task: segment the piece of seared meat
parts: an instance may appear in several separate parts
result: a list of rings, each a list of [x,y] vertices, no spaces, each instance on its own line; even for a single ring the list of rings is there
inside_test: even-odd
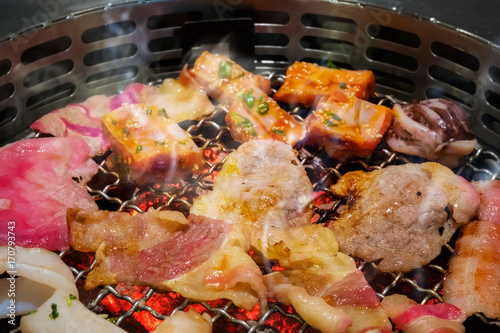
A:
[[[342,207],[339,218],[329,222],[328,227],[332,229],[339,243],[340,251],[369,262],[380,260],[377,268],[382,271],[406,272],[427,264],[441,252],[441,247],[449,241],[459,225],[467,222],[476,213],[479,199],[477,193],[470,184],[447,168],[436,163],[423,163],[392,166],[370,172],[356,171],[348,173],[341,178],[336,185],[332,186],[332,191],[335,195],[346,198],[346,205]]]

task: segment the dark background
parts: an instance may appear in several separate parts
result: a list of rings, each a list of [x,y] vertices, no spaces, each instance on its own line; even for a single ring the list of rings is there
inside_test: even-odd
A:
[[[495,44],[500,46],[500,21],[499,12],[500,2],[496,0],[359,0],[360,3],[369,4],[391,9],[397,12],[413,15],[428,19],[433,18],[438,21],[455,27],[481,37]],[[0,5],[0,41],[22,30],[30,28],[47,21],[64,18],[73,13],[104,6],[108,4],[147,2],[143,1],[119,0],[121,1],[83,0],[78,1],[70,0],[3,0]],[[213,3],[213,0],[207,0],[207,3]]]

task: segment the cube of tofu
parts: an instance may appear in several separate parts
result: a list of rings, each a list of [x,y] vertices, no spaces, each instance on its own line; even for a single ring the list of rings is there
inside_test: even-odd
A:
[[[316,109],[305,119],[305,125],[308,131],[307,144],[316,145],[325,149],[329,156],[338,159],[345,159],[353,156],[366,157],[374,150],[389,127],[392,120],[392,110],[385,106],[374,104],[364,100],[355,97],[347,101],[339,101],[336,96],[332,95],[321,99],[318,103]]]
[[[177,177],[188,175],[200,169],[203,164],[203,153],[183,129],[174,121],[168,117],[165,109],[155,106],[148,106],[144,104],[124,104],[117,109],[104,115],[102,119],[102,131],[109,141],[114,154],[106,161],[109,168],[130,179],[140,185],[151,183],[166,183]]]
[[[334,69],[320,66],[314,63],[300,62],[296,62],[288,68],[285,80],[283,84],[273,97],[275,100],[284,102],[294,105],[302,105],[308,107],[314,106],[322,96],[340,94],[345,95],[350,99],[354,97],[362,99],[366,99],[374,94],[375,90],[375,76],[370,70],[354,70]]]

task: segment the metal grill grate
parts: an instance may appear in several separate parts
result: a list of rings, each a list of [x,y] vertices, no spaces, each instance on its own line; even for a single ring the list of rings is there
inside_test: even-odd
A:
[[[237,145],[231,138],[223,121],[223,117],[227,111],[224,107],[217,106],[215,112],[188,126],[185,130],[205,152],[205,171],[177,186],[161,188],[151,187],[138,188],[121,180],[117,174],[106,169],[105,162],[101,162],[99,173],[87,188],[101,206],[120,211],[135,211],[141,213],[151,206],[157,209],[175,209],[188,212],[194,198],[203,191],[211,189],[215,176],[222,166],[225,158]],[[121,305],[120,312],[113,314],[117,324],[126,329],[137,330],[138,323],[144,325],[144,316],[133,317],[144,310],[158,320],[162,320],[175,311],[181,311],[189,305],[194,305],[211,314],[214,325],[224,331],[229,324],[238,332],[262,332],[268,329],[278,330],[276,322],[288,320],[288,325],[295,328],[294,332],[314,331],[290,308],[271,302],[270,308],[261,319],[256,320],[247,312],[237,308],[229,301],[209,302],[198,302],[183,298],[179,295],[159,294],[154,290],[146,287],[129,287],[121,285],[115,286],[108,285],[88,293],[81,288],[81,292],[90,294],[82,297],[95,312],[109,314],[110,310],[110,299],[127,303],[126,307]],[[376,265],[357,260],[357,267],[362,271],[380,299],[392,293],[404,294],[422,304],[442,302],[442,288],[448,262],[453,252],[453,241],[444,247],[441,254],[428,265],[409,273],[384,273],[377,271]],[[411,157],[395,153],[382,146],[366,159],[339,163],[330,159],[320,151],[310,151],[310,146],[300,149],[299,158],[311,179],[315,192],[321,192],[330,199],[325,207],[322,201],[315,202],[313,223],[326,222],[331,214],[335,213],[338,203],[329,193],[328,186],[334,183],[346,172],[356,169],[368,171],[383,168],[389,165],[407,163],[411,162]],[[468,180],[500,179],[500,157],[486,147],[478,146],[455,171]],[[75,281],[81,286],[93,265],[92,254],[80,254],[74,251],[60,253],[62,258],[68,264],[75,275]],[[479,320],[487,327],[500,327],[500,322],[492,321],[478,315],[474,320]],[[164,298],[171,306],[159,308],[149,304],[152,298],[156,300]],[[272,73],[266,73],[277,84],[283,80],[283,76]],[[146,198],[145,192],[157,199],[146,203],[150,198]],[[381,103],[388,99],[392,101],[392,97],[380,97]],[[140,330],[147,331],[147,327],[140,326]],[[127,190],[118,190],[124,184]],[[75,261],[80,267],[74,266]]]
[[[36,29],[24,30],[0,43],[0,145],[26,136],[29,125],[46,113],[72,102],[78,102],[98,93],[112,95],[132,82],[156,82],[167,77],[176,77],[184,63],[180,30],[185,22],[238,18],[252,18],[255,22],[255,68],[257,73],[267,73],[273,80],[275,86],[282,82],[280,76],[294,60],[322,63],[332,59],[341,68],[370,69],[375,73],[378,93],[408,101],[425,98],[444,97],[457,101],[468,110],[473,132],[481,141],[479,146],[456,172],[469,180],[500,179],[500,160],[497,152],[500,133],[500,49],[480,39],[453,28],[413,16],[401,15],[397,12],[346,1],[297,0],[208,2],[203,0],[123,2],[86,10],[43,24]],[[185,128],[195,141],[207,153],[206,170],[198,176],[175,187],[137,189],[106,170],[102,162],[99,175],[89,185],[89,191],[104,209],[143,212],[145,195],[155,197],[155,209],[175,208],[186,212],[189,208],[193,195],[211,188],[214,176],[220,168],[224,157],[236,147],[221,120],[226,111],[218,107],[215,113]],[[452,246],[444,248],[441,256],[417,273],[396,274],[379,274],[373,265],[358,261],[358,266],[366,275],[380,298],[392,292],[402,292],[422,303],[441,301],[440,289]],[[327,191],[328,185],[352,168],[371,170],[394,164],[409,162],[407,158],[382,147],[368,159],[345,164],[333,164],[320,153],[301,149],[299,158],[311,177],[316,191]],[[149,305],[152,299],[167,297],[149,289],[132,297],[120,286],[107,286],[97,291],[86,293],[82,299],[99,314],[109,312],[104,304],[109,297],[129,304],[127,310],[116,315],[118,325],[140,332],[135,315],[139,312],[147,312],[151,318],[161,320],[166,314]],[[213,316],[214,325],[235,324],[235,331],[254,332],[270,329],[278,316],[290,317],[290,325],[301,331],[309,330],[305,324],[287,308],[271,303],[271,308],[261,320],[241,320],[242,314],[229,303],[202,303]],[[90,268],[92,257],[70,251],[60,255],[69,264],[80,288]],[[315,220],[320,223],[335,211],[334,201],[332,207],[316,206]],[[191,301],[175,298],[169,311],[184,309]],[[500,328],[500,324],[477,316],[473,324]]]

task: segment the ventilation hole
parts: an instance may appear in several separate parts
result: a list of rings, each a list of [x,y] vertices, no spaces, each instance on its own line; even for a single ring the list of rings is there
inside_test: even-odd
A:
[[[36,110],[41,107],[54,102],[70,96],[74,93],[76,87],[74,83],[68,82],[63,84],[49,89],[41,92],[28,98],[26,102],[26,108],[30,111]]]
[[[8,108],[1,111],[0,114],[0,127],[2,127],[12,122],[15,118],[17,114],[17,111],[15,107],[12,106]]]
[[[288,23],[290,21],[290,17],[288,13],[280,11],[265,11],[243,10],[238,10],[234,12],[234,18],[249,18],[253,19],[257,23],[262,23],[283,25]]]
[[[488,103],[497,109],[500,110],[500,94],[497,93],[490,90],[488,90],[485,94],[485,98]]]
[[[71,41],[70,37],[65,36],[37,45],[28,49],[23,52],[20,59],[22,63],[26,65],[36,61],[50,56],[59,53],[68,49],[71,45]]]
[[[481,118],[482,123],[490,130],[498,134],[500,134],[500,121],[499,121],[494,117],[488,114],[483,114]]]
[[[371,47],[366,50],[366,55],[369,59],[380,62],[388,64],[412,71],[416,71],[418,68],[418,64],[416,60],[412,57],[408,56],[398,53],[379,48]]]
[[[289,61],[287,57],[279,55],[257,55],[256,54],[255,59],[258,64],[265,65],[269,65],[280,66],[280,67],[284,66],[288,67],[289,65]]]
[[[416,84],[411,80],[394,75],[382,72],[377,71],[373,71],[376,78],[375,83],[376,81],[377,85],[388,87],[397,90],[410,94],[414,93],[416,90]]]
[[[476,88],[475,83],[471,80],[463,76],[451,71],[435,65],[431,65],[429,69],[430,76],[440,81],[450,85],[459,89],[472,95],[475,94]]]
[[[472,106],[471,104],[451,94],[447,93],[440,89],[434,88],[430,88],[426,90],[425,94],[429,99],[434,98],[442,98],[452,100],[470,109]]]
[[[347,69],[351,70],[353,69],[352,65],[344,63],[334,60],[327,58],[323,59],[311,58],[303,58],[301,61],[305,62],[314,63],[327,68],[329,60],[330,61],[332,61],[334,65],[338,68],[343,69]]]
[[[306,14],[303,15],[301,20],[303,25],[307,27],[314,27],[343,32],[352,33],[356,31],[357,27],[356,23],[352,20],[343,18],[324,15]]]
[[[395,43],[414,48],[420,47],[421,43],[420,39],[417,35],[401,30],[383,26],[376,24],[371,24],[367,29],[368,34],[372,37],[378,39],[387,41]]]
[[[202,13],[198,12],[187,12],[183,13],[179,13],[159,15],[153,16],[148,19],[146,24],[149,29],[153,30],[177,27],[181,26],[184,22],[191,21],[199,21],[203,19]]]
[[[15,89],[14,84],[10,83],[8,83],[0,87],[0,101],[6,100],[6,99],[11,97],[14,93]]]
[[[91,66],[106,62],[124,58],[129,57],[133,55],[137,52],[137,45],[130,43],[103,49],[91,52],[85,55],[83,61],[86,66]]]
[[[179,70],[183,64],[182,62],[182,58],[175,58],[173,59],[165,59],[153,62],[150,65],[150,69],[153,74],[170,74],[170,72],[179,71]]]
[[[5,59],[0,61],[0,77],[5,75],[10,72],[11,68],[12,68],[12,64],[10,60],[9,59]]]
[[[448,45],[444,44],[440,42],[432,42],[431,49],[434,54],[440,57],[460,65],[473,71],[477,71],[479,68],[479,62],[477,58],[467,53]]]
[[[268,46],[266,45],[277,46],[284,46],[288,45],[289,41],[289,37],[283,34],[260,33],[255,33],[255,45],[261,45]]]
[[[131,79],[137,76],[138,72],[137,67],[133,66],[123,67],[114,69],[96,74],[89,76],[86,80],[86,84],[94,88],[96,87]]]
[[[306,36],[301,39],[300,43],[302,47],[311,49],[315,49],[332,52],[348,55],[352,55],[356,49],[352,43],[340,40],[329,39],[325,38]]]
[[[128,20],[129,21],[124,21],[100,26],[88,29],[83,32],[82,37],[82,42],[87,44],[102,40],[104,40],[124,35],[128,35],[134,32],[136,28],[135,22]]]
[[[70,60],[65,60],[60,62],[59,62],[40,69],[32,72],[26,75],[23,82],[25,87],[28,88],[32,87],[38,84],[46,81],[69,73],[73,68],[73,62]]]
[[[159,38],[151,40],[148,45],[148,50],[151,52],[156,52],[167,51],[175,49],[181,49],[182,47],[182,42],[180,36],[175,36],[173,37]]]
[[[489,70],[489,75],[492,81],[497,82],[495,83],[500,84],[500,70],[498,67],[492,66]]]

